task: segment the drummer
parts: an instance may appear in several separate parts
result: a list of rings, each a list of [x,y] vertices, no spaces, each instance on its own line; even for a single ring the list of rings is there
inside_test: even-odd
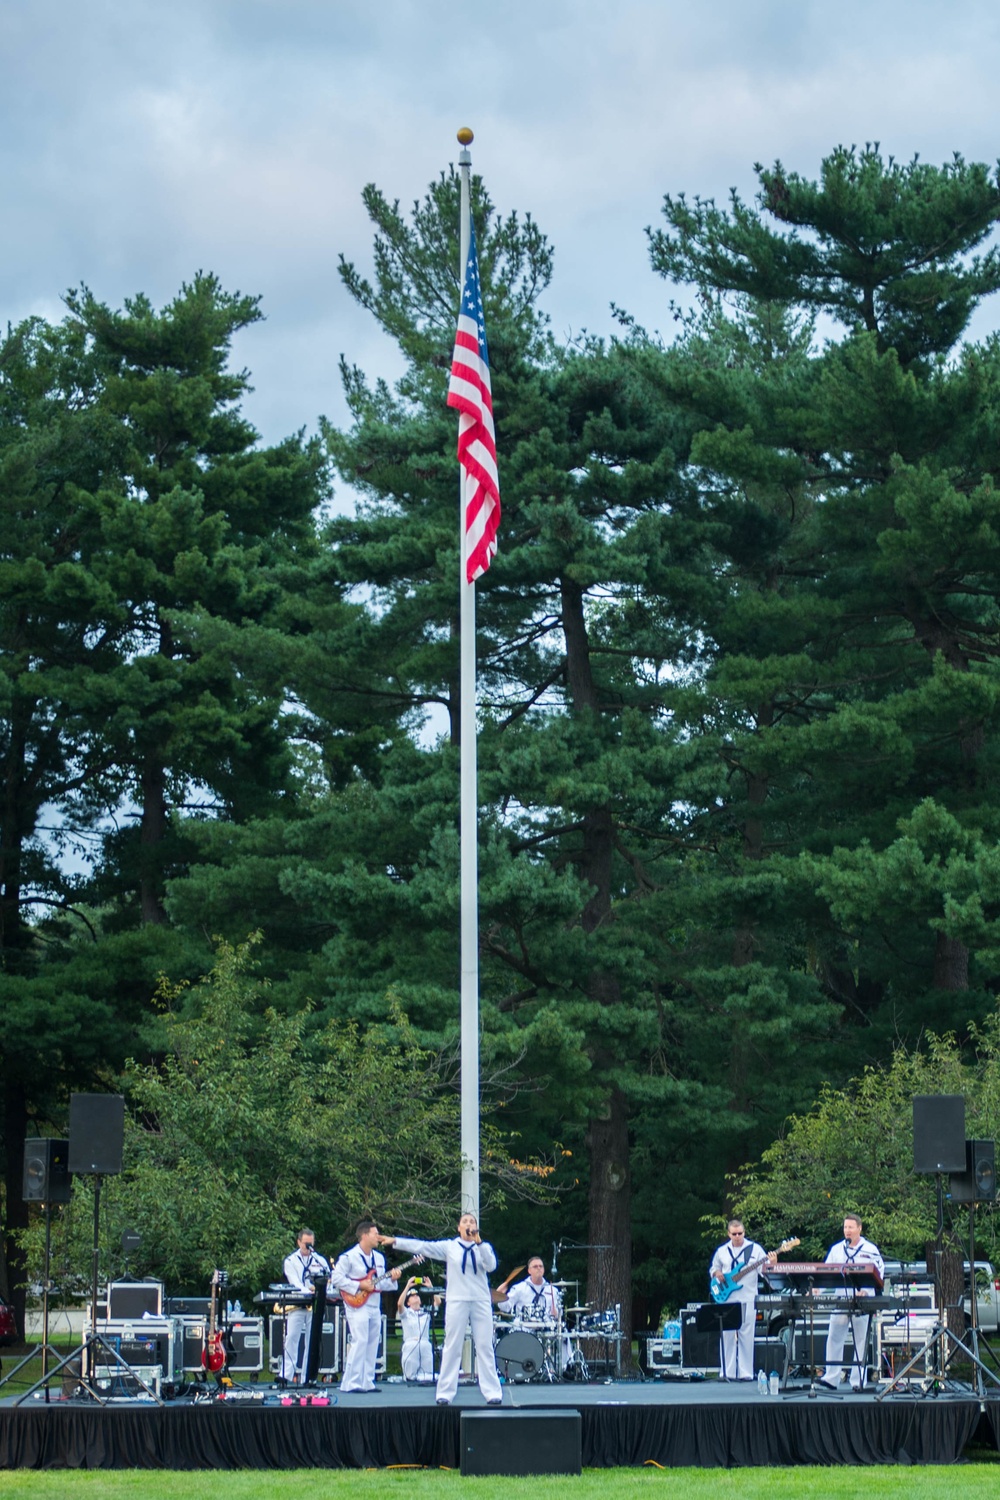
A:
[[[512,1313],[523,1319],[554,1324],[559,1321],[562,1311],[562,1291],[545,1278],[544,1263],[540,1257],[536,1256],[529,1259],[527,1265],[528,1277],[514,1285],[505,1299],[498,1304],[498,1311],[506,1313]]]
[[[527,1263],[528,1278],[514,1285],[506,1299],[497,1304],[497,1311],[513,1314],[529,1325],[536,1324],[548,1331],[554,1332],[561,1328],[563,1305],[561,1289],[546,1280],[542,1258],[534,1255]],[[560,1340],[560,1374],[566,1370],[572,1357],[572,1344],[563,1330]]]

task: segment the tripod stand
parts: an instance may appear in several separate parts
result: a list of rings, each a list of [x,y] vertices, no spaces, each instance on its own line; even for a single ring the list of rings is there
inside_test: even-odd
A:
[[[969,1257],[971,1292],[969,1337],[971,1348],[947,1325],[947,1311],[942,1290],[941,1261],[943,1254],[944,1216],[942,1174],[936,1174],[937,1190],[937,1231],[935,1249],[934,1283],[938,1306],[944,1316],[937,1321],[925,1346],[916,1352],[875,1399],[879,1401],[895,1389],[922,1358],[926,1368],[932,1369],[931,1384],[943,1386],[947,1383],[949,1366],[960,1350],[973,1365],[973,1389],[982,1401],[986,1396],[984,1375],[1000,1388],[1000,1380],[980,1359],[978,1337],[978,1294],[975,1265],[975,1201],[969,1203]]]
[[[0,1382],[0,1389],[16,1376],[20,1370],[40,1353],[42,1361],[42,1380],[46,1380],[48,1372],[48,1359],[50,1354],[58,1359],[58,1351],[49,1343],[49,1309],[51,1253],[51,1201],[46,1201],[44,1205],[45,1215],[45,1236],[44,1269],[42,1285],[42,1344],[30,1349]],[[45,1388],[46,1401],[48,1401],[49,1391],[46,1383]]]
[[[49,1371],[43,1356],[43,1377],[18,1399],[16,1405],[22,1404],[44,1387],[48,1400],[48,1382],[70,1365],[73,1360],[80,1359],[80,1371],[76,1381],[89,1395],[101,1405],[107,1404],[107,1398],[99,1392],[92,1379],[92,1372],[98,1353],[105,1357],[104,1362],[117,1366],[122,1373],[142,1384],[157,1405],[163,1406],[163,1402],[152,1387],[146,1385],[141,1376],[97,1330],[98,1319],[97,1315],[100,1256],[99,1240],[101,1173],[94,1173],[94,1208],[90,1321],[90,1331],[81,1344],[64,1357]]]

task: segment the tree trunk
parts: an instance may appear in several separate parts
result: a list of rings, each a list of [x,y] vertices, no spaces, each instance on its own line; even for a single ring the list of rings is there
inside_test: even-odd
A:
[[[163,850],[167,821],[165,768],[159,756],[151,753],[144,762],[141,775],[142,807],[140,830],[140,891],[141,919],[143,924],[164,925],[167,919],[163,901]]]
[[[596,1247],[589,1251],[587,1301],[598,1310],[620,1308],[623,1364],[631,1364],[631,1285],[632,1263],[629,1116],[627,1099],[613,1086],[603,1110],[589,1121],[586,1137],[590,1162],[589,1217],[588,1243]],[[592,892],[580,916],[584,933],[594,933],[611,915],[615,823],[609,806],[591,807],[584,816],[578,869]],[[574,581],[564,578],[561,584],[567,687],[575,715],[600,715],[600,701],[591,666],[583,591]],[[604,1006],[620,1004],[621,992],[616,977],[595,969],[585,981],[588,994]],[[597,1072],[613,1067],[618,1059],[607,1049],[596,1051],[593,1064]]]
[[[965,1285],[963,1253],[946,1235],[938,1263],[936,1241],[927,1242],[925,1253],[929,1274],[934,1278],[939,1302],[939,1315],[946,1324],[950,1332],[959,1338],[964,1338],[966,1327],[964,1308]]]
[[[613,1089],[604,1112],[589,1122],[587,1138],[591,1167],[589,1201],[589,1239],[587,1300],[595,1310],[620,1309],[623,1364],[629,1364],[631,1337],[631,1182],[629,1164],[629,1121],[627,1101],[618,1090]]]
[[[5,1283],[1,1288],[12,1304],[19,1334],[24,1337],[26,1290],[24,1284],[26,1260],[24,1252],[14,1238],[16,1232],[28,1226],[28,1204],[23,1201],[23,1161],[27,1122],[27,1105],[23,1080],[12,1076],[11,1060],[7,1059],[7,1074],[4,1084],[4,1139],[6,1154],[5,1183],[5,1217],[2,1273]]]
[[[969,949],[958,939],[939,932],[936,940],[932,981],[935,988],[950,991],[961,991],[968,989],[969,975]]]

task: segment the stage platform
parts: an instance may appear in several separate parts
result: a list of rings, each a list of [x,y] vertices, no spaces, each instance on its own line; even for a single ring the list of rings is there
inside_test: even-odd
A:
[[[532,1442],[531,1412],[579,1411],[582,1464],[588,1468],[653,1465],[665,1467],[730,1467],[874,1464],[946,1464],[959,1462],[972,1442],[1000,1448],[1000,1398],[981,1400],[971,1392],[860,1394],[790,1389],[776,1396],[761,1396],[755,1384],[667,1380],[583,1385],[504,1385],[503,1407],[489,1411],[489,1422],[505,1423],[503,1447],[521,1463]],[[393,1466],[462,1467],[462,1413],[487,1410],[477,1388],[463,1386],[451,1407],[437,1407],[433,1388],[387,1383],[370,1395],[341,1395],[334,1385],[291,1394],[263,1384],[238,1386],[219,1399],[213,1387],[156,1405],[148,1399],[124,1399],[103,1405],[80,1398],[0,1402],[0,1468],[179,1469],[383,1468]],[[330,1404],[305,1405],[311,1394]]]

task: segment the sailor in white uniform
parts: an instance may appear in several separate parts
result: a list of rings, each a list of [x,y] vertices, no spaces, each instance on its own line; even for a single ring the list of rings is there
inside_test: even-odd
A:
[[[376,1248],[381,1237],[375,1220],[364,1218],[355,1225],[356,1245],[338,1257],[333,1273],[333,1284],[344,1294],[372,1293],[362,1307],[352,1307],[345,1299],[344,1306],[350,1337],[350,1342],[340,1388],[343,1393],[373,1393],[379,1390],[375,1383],[375,1372],[382,1328],[380,1292],[394,1290],[401,1273],[398,1267],[387,1274],[384,1256]]]
[[[843,1353],[849,1326],[856,1354],[850,1369],[850,1386],[856,1392],[864,1389],[867,1373],[867,1357],[870,1317],[836,1313],[831,1315],[825,1353],[826,1365],[819,1384],[834,1390],[839,1386],[844,1372]],[[883,1258],[877,1246],[862,1236],[862,1221],[856,1214],[847,1214],[843,1223],[844,1238],[832,1244],[825,1263],[857,1268],[872,1267],[881,1284],[885,1270]],[[863,1297],[875,1295],[877,1289],[873,1277],[871,1286],[854,1288],[845,1285],[840,1295]]]
[[[725,1305],[740,1308],[741,1321],[737,1328],[723,1331],[721,1338],[720,1375],[729,1380],[752,1380],[754,1372],[755,1301],[760,1271],[755,1269],[747,1272],[729,1294]],[[737,1275],[753,1262],[769,1260],[773,1264],[776,1258],[755,1242],[747,1240],[742,1221],[734,1217],[727,1225],[728,1240],[718,1247],[712,1258],[709,1270],[710,1278],[721,1282],[729,1275]]]
[[[281,1380],[301,1383],[309,1344],[312,1316],[312,1309],[308,1306],[295,1306],[285,1314],[284,1340],[281,1368]],[[330,1276],[330,1266],[324,1257],[315,1251],[315,1234],[311,1228],[302,1228],[296,1236],[297,1249],[287,1256],[283,1264],[284,1283],[301,1291],[313,1293],[311,1274]]]
[[[428,1383],[433,1380],[433,1350],[430,1337],[432,1306],[424,1304],[415,1277],[411,1276],[398,1299],[397,1312],[402,1333],[401,1363],[402,1373],[406,1380]],[[434,1295],[432,1304],[434,1312],[440,1307],[442,1299],[439,1295]]]
[[[497,1261],[492,1246],[481,1239],[476,1218],[471,1214],[463,1214],[459,1222],[457,1239],[428,1241],[399,1237],[382,1237],[382,1244],[395,1245],[397,1249],[435,1260],[443,1260],[446,1265],[446,1297],[445,1336],[437,1387],[437,1400],[440,1405],[449,1405],[457,1391],[464,1337],[470,1325],[475,1349],[479,1388],[489,1405],[502,1405],[502,1395],[493,1346],[493,1319],[489,1274],[496,1269]]]

